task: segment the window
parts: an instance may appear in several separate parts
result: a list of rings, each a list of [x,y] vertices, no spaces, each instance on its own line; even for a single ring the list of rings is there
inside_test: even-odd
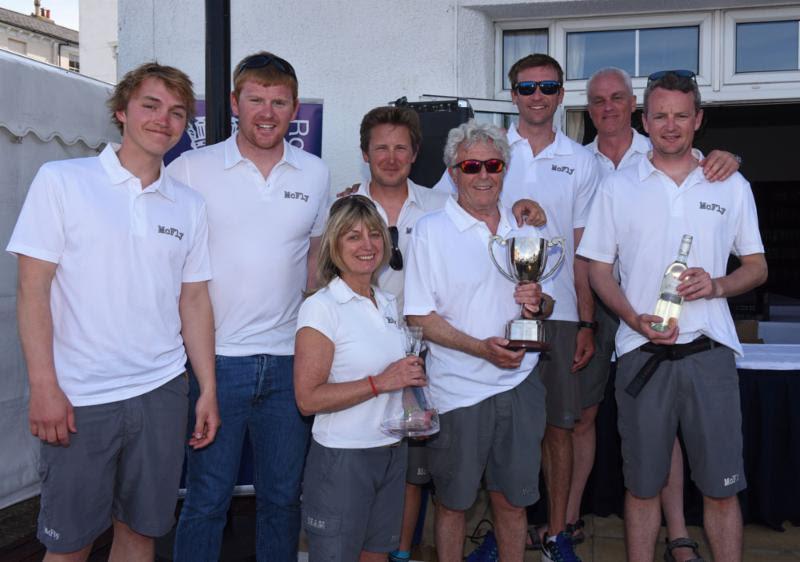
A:
[[[508,76],[508,72],[513,64],[518,60],[529,54],[536,53],[548,53],[548,29],[523,29],[521,30],[504,30],[502,36],[503,45],[502,49],[503,55],[502,67],[503,79],[503,90],[510,90],[511,86]]]
[[[27,46],[26,42],[13,39],[9,37],[8,42],[8,48],[10,51],[18,53],[23,55],[27,55]]]
[[[566,48],[566,71],[568,80],[579,80],[588,78],[594,72],[604,67],[613,66],[623,69],[634,77],[647,76],[654,71],[668,69],[689,69],[699,74],[699,59],[700,33],[699,26],[687,26],[617,30],[568,32]]]
[[[68,63],[68,69],[76,72],[80,72],[80,67],[79,58],[78,54],[70,53]]]
[[[786,21],[752,22],[736,23],[736,56],[735,73],[799,70],[800,66],[798,58],[800,23],[797,19]]]

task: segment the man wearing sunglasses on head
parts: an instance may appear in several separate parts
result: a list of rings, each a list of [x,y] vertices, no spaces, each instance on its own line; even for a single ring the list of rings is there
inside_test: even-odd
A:
[[[616,391],[626,491],[625,512],[627,559],[633,561],[652,561],[661,521],[660,507],[663,489],[667,485],[677,428],[681,428],[694,480],[703,495],[703,518],[714,560],[741,561],[742,519],[736,494],[746,487],[742,454],[742,427],[738,378],[733,354],[742,354],[726,299],[761,285],[768,277],[754,200],[749,184],[737,173],[716,187],[706,178],[691,144],[703,118],[700,93],[692,72],[670,71],[651,74],[644,96],[643,122],[653,149],[637,163],[606,177],[597,192],[578,253],[590,260],[591,283],[601,298],[622,321],[616,336],[617,356]],[[652,315],[665,265],[673,259],[676,245],[686,234],[693,237],[685,271],[679,277],[676,291],[683,302],[679,320]],[[740,266],[726,275],[730,253],[739,256]],[[670,544],[664,560],[678,559]],[[622,285],[613,274],[615,261],[619,268]],[[682,546],[692,549],[697,545],[687,540]]]
[[[222,143],[185,153],[169,166],[168,171],[205,196],[209,218],[209,248],[215,277],[210,289],[216,325],[217,389],[222,425],[215,446],[200,454],[188,451],[186,479],[187,493],[176,532],[175,559],[183,561],[218,560],[228,507],[237,476],[245,432],[249,434],[254,456],[254,484],[257,498],[256,553],[258,561],[296,561],[300,522],[299,500],[301,480],[311,421],[301,416],[296,406],[293,385],[294,334],[303,291],[314,279],[316,257],[329,206],[329,170],[320,159],[289,144],[284,138],[298,110],[298,80],[294,69],[286,60],[265,51],[244,58],[234,70],[231,106],[239,120],[238,131]]]
[[[639,133],[631,127],[631,118],[636,109],[636,97],[633,92],[631,78],[623,69],[611,67],[596,71],[587,82],[587,103],[589,115],[597,131],[597,137],[586,147],[595,155],[601,176],[606,177],[615,171],[637,166],[652,148],[649,138]],[[582,495],[594,462],[595,452],[595,421],[599,404],[603,400],[614,343],[614,338],[619,322],[615,315],[600,301],[596,301],[596,318],[598,325],[596,336],[597,353],[580,377],[583,410],[580,422],[575,426],[573,437],[575,459],[567,513],[567,522],[579,521]],[[688,538],[683,511],[683,466],[680,446],[676,438],[673,450],[672,466],[668,482],[661,494],[668,530],[667,540],[670,553],[678,562],[694,558],[697,545]],[[694,154],[709,181],[723,181],[738,170],[740,159],[732,153],[714,150],[705,159],[698,150]],[[695,76],[692,71],[675,71],[689,77]]]

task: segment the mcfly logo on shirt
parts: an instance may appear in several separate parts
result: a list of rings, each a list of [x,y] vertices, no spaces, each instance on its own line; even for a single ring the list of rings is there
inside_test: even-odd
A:
[[[568,175],[572,175],[573,174],[575,170],[574,168],[570,168],[566,166],[559,166],[555,164],[553,164],[551,169],[553,171],[567,173]]]
[[[298,199],[304,201],[302,202],[307,202],[310,196],[302,192],[296,191],[294,192],[284,191],[284,197],[288,199]]]
[[[726,212],[726,208],[722,207],[715,203],[710,203],[701,201],[699,204],[699,208],[703,210],[715,211],[722,215]]]
[[[184,233],[175,228],[171,227],[167,227],[162,225],[158,225],[158,233],[173,236],[180,240],[184,237]]]

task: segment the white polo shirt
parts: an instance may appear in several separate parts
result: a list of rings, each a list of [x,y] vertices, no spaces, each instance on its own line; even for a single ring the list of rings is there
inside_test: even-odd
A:
[[[399,310],[393,296],[378,289],[375,290],[376,307],[371,300],[356,293],[342,280],[336,276],[328,285],[305,300],[301,306],[298,317],[297,330],[307,327],[314,328],[334,343],[335,349],[328,383],[341,383],[359,380],[379,374],[392,363],[405,357],[405,339],[398,323]],[[325,447],[350,449],[377,447],[397,443],[400,439],[384,434],[379,428],[387,409],[402,412],[401,391],[380,394],[361,403],[339,411],[315,415],[312,433],[316,441]]]
[[[409,241],[415,225],[419,218],[428,213],[442,208],[449,197],[445,194],[416,184],[408,179],[408,196],[402,207],[397,220],[398,236],[398,246],[406,264]],[[394,295],[398,302],[399,311],[403,309],[404,270],[395,271],[387,264],[379,273],[377,281],[380,288]],[[388,215],[378,201],[374,200],[369,191],[369,182],[364,182],[359,185],[357,193],[367,197],[372,200],[381,216],[388,225]]]
[[[158,180],[143,190],[140,180],[122,167],[114,151],[119,147],[110,145],[97,157],[45,163],[34,178],[6,251],[58,264],[51,288],[54,362],[58,383],[74,406],[87,406],[123,400],[149,392],[184,371],[186,361],[178,306],[182,283],[207,281],[211,274],[207,244],[206,207],[201,197],[163,172]]]
[[[631,128],[632,134],[632,140],[631,144],[623,156],[618,166],[615,167],[614,162],[599,151],[597,137],[590,143],[585,146],[595,157],[597,164],[597,170],[600,175],[601,180],[618,169],[622,169],[639,164],[640,159],[645,158],[652,148],[650,141],[648,137]]]
[[[521,308],[513,299],[515,284],[503,277],[490,260],[488,245],[492,234],[485,223],[471,216],[453,198],[448,198],[443,209],[426,215],[419,220],[412,235],[406,267],[404,314],[424,316],[434,311],[456,329],[479,340],[492,336],[504,337],[506,324],[520,315]],[[514,388],[526,378],[538,361],[538,353],[527,353],[518,369],[502,369],[483,359],[430,342],[426,366],[432,398],[440,413],[475,404],[489,397]],[[501,220],[496,233],[505,238],[526,233],[532,227],[526,227],[519,231],[513,230],[515,223],[510,211],[501,206]],[[495,247],[495,255],[501,265],[506,262],[502,250]]]
[[[184,153],[168,166],[168,172],[202,194],[208,206],[209,246],[214,277],[209,286],[216,326],[216,354],[231,356],[246,356],[258,354],[293,355],[297,313],[307,281],[307,258],[310,238],[320,236],[324,229],[329,203],[330,175],[327,166],[318,158],[284,141],[284,156],[265,180],[253,162],[241,156],[234,135],[220,143]]]
[[[683,234],[693,235],[693,242],[688,259],[688,267],[702,267],[713,277],[725,276],[729,254],[748,255],[764,252],[758,226],[757,212],[749,184],[738,172],[723,182],[710,183],[704,177],[702,168],[698,167],[678,186],[665,174],[654,167],[648,158],[643,158],[637,166],[618,171],[604,180],[595,199],[578,253],[590,259],[612,264],[618,256],[623,293],[638,314],[654,311],[664,270],[675,259]],[[738,354],[742,352],[725,298],[684,301],[680,318],[678,343],[686,343],[704,335],[732,349]],[[616,337],[617,354],[621,355],[646,343],[646,339],[622,322]]]
[[[539,236],[549,239],[564,237],[566,254],[563,264],[554,276],[542,283],[542,290],[552,296],[556,303],[551,319],[573,321],[579,321],[574,281],[574,230],[585,226],[591,200],[599,182],[595,158],[589,151],[558,130],[553,142],[535,157],[526,138],[520,137],[516,125],[509,127],[507,135],[511,150],[511,156],[501,195],[502,202],[509,207],[522,198],[532,199],[541,205],[547,216],[547,224],[536,229]],[[553,264],[557,255],[554,251],[550,257]],[[549,262],[548,269],[553,266]]]
[[[631,144],[618,165],[615,169],[613,161],[599,151],[597,137],[590,143],[584,147],[595,155],[601,180],[617,170],[639,165],[641,159],[646,159],[648,154],[652,149],[651,141],[648,137],[631,128],[633,136]],[[693,148],[692,153],[697,160],[701,160],[705,157],[699,149]]]

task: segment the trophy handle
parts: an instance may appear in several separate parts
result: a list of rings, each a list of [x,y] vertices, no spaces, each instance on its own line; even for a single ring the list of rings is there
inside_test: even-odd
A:
[[[493,246],[495,243],[502,246],[507,246],[507,241],[500,236],[496,235],[489,238],[488,248],[489,254],[492,261],[500,273],[510,281],[515,284],[518,282],[508,273],[502,268],[496,260],[493,250]]]
[[[560,249],[560,254],[558,259],[553,267],[539,279],[539,282],[543,281],[551,277],[558,269],[564,260],[565,254],[565,239],[562,237],[557,237],[547,242],[547,246],[548,250],[557,245]]]

